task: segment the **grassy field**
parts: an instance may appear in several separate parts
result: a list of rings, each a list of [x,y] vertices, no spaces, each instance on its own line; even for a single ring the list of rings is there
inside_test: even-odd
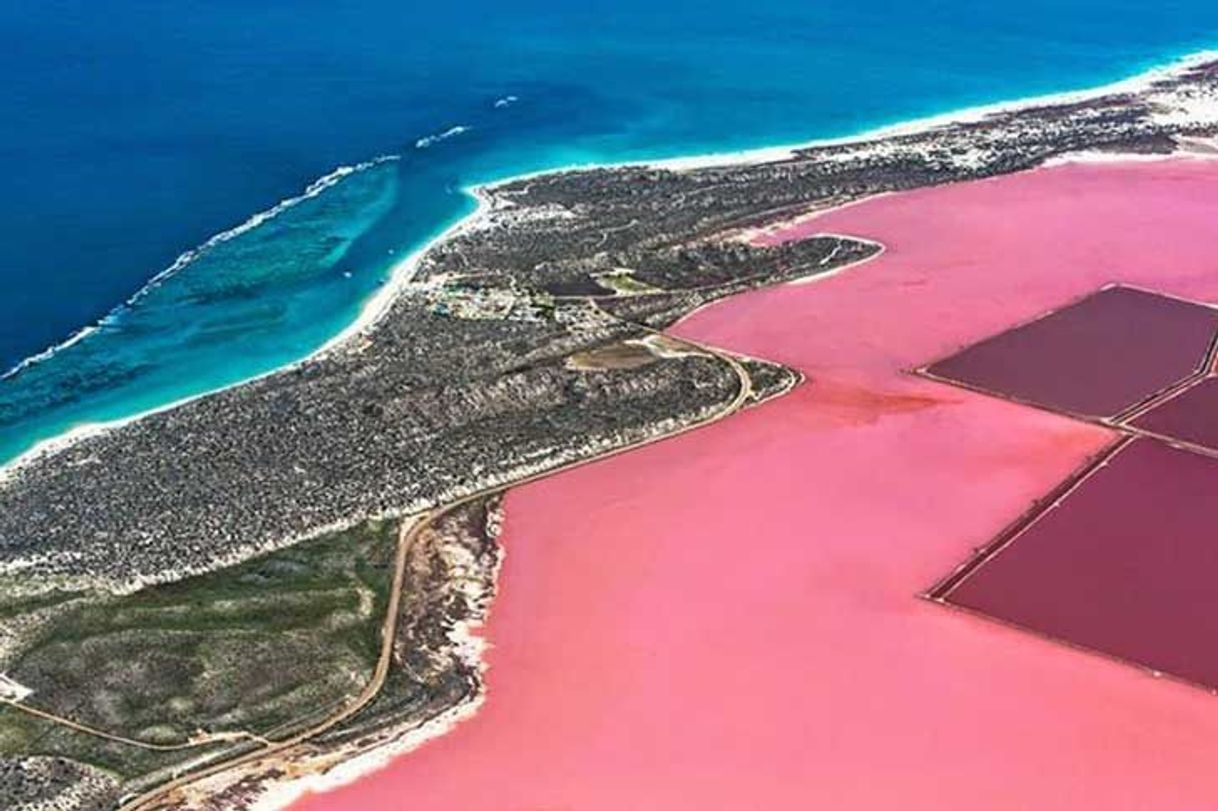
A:
[[[372,522],[279,551],[224,570],[122,596],[56,594],[5,600],[0,593],[0,627],[14,623],[36,628],[8,664],[7,675],[35,691],[22,703],[116,735],[154,744],[181,744],[200,732],[248,732],[273,738],[288,735],[300,722],[358,693],[370,675],[378,653],[380,629],[387,603],[397,531],[397,522]],[[190,757],[198,752],[156,753],[71,732],[8,708],[0,708],[0,754],[59,754],[130,778]]]
[[[31,755],[46,755],[64,758],[101,769],[111,774],[118,781],[132,780],[163,770],[169,769],[190,759],[230,750],[243,744],[224,743],[171,752],[151,750],[102,739],[72,730],[61,725],[34,717],[8,706],[0,706],[0,756]]]

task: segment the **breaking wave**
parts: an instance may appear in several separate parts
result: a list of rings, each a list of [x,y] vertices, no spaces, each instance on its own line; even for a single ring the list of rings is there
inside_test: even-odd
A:
[[[430,147],[437,143],[441,142],[470,131],[472,128],[465,125],[456,125],[442,132],[432,135],[420,138],[415,143],[415,149],[425,149]]]
[[[73,346],[110,324],[164,282],[184,269],[218,245],[249,232],[303,201],[315,197],[351,175],[400,158],[396,155],[384,155],[361,163],[341,166],[312,182],[300,194],[282,200],[270,208],[253,215],[239,225],[214,235],[199,245],[180,254],[170,265],[154,275],[140,289],[93,324],[81,328],[64,340],[22,360],[0,375],[0,381],[7,380]]]

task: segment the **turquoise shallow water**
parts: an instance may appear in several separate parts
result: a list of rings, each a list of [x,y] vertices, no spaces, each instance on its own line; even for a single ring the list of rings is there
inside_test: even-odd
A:
[[[394,263],[473,207],[459,189],[470,183],[559,165],[721,151],[841,135],[966,106],[1102,84],[1218,42],[1218,7],[1192,0],[1147,6],[1136,2],[979,4],[962,2],[844,4],[727,0],[698,3],[627,0],[612,3],[470,2],[429,8],[377,1],[342,6],[305,0],[183,2],[50,0],[40,4],[0,4],[0,109],[9,125],[0,132],[6,171],[0,183],[0,369],[9,369],[93,325],[80,339],[0,380],[0,461],[79,423],[120,418],[268,371],[307,354],[348,325]],[[319,177],[385,155],[395,156],[327,181],[303,195]],[[273,207],[278,212],[223,238],[212,238]]]

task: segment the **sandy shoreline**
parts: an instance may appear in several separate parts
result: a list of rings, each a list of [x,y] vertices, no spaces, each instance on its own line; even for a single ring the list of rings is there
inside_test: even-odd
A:
[[[393,808],[407,790],[419,810],[484,806],[486,798],[508,796],[522,806],[604,809],[658,805],[722,808],[823,803],[852,808],[931,807],[1070,808],[1097,802],[1111,808],[1202,807],[1215,785],[1204,759],[1218,722],[1208,695],[990,623],[971,622],[915,597],[1109,439],[1104,430],[909,376],[919,363],[1113,279],[1211,300],[1218,289],[1206,266],[1214,165],[1183,160],[1108,166],[1081,164],[885,196],[822,215],[825,231],[861,234],[891,247],[880,259],[811,286],[775,286],[719,302],[685,321],[678,333],[801,368],[814,384],[720,426],[515,489],[508,498],[503,544],[509,553],[489,625],[489,700],[472,720],[373,778],[296,808]],[[724,702],[722,696],[779,679],[778,689],[749,691],[750,701]]]
[[[704,166],[762,163],[789,158],[795,150],[828,144],[859,144],[860,148],[847,150],[854,155],[869,156],[882,154],[889,144],[868,146],[872,141],[904,132],[919,132],[953,122],[974,120],[1001,110],[1026,108],[1072,99],[1088,99],[1129,88],[1136,89],[1199,63],[1218,58],[1218,52],[1205,52],[1174,63],[1172,67],[1158,68],[1133,78],[1099,88],[971,109],[883,128],[855,137],[810,142],[802,145],[647,162],[648,161],[561,168],[520,175],[473,185],[463,190],[476,200],[474,210],[456,220],[401,259],[394,258],[386,281],[360,306],[358,316],[337,334],[303,358],[234,384],[181,399],[122,419],[77,426],[58,436],[40,443],[11,462],[0,467],[0,484],[20,472],[23,465],[55,453],[82,438],[99,435],[153,413],[169,410],[219,390],[233,388],[283,371],[303,367],[328,353],[341,352],[355,354],[360,350],[361,338],[382,321],[397,303],[401,304],[417,278],[430,250],[476,228],[507,228],[497,214],[501,207],[510,208],[510,201],[494,197],[493,190],[523,178],[542,176],[583,168],[632,166],[665,168],[677,171],[687,171]],[[812,233],[853,234],[865,212],[901,207],[900,200],[916,194],[916,199],[935,199],[940,190],[972,188],[973,183],[954,183],[915,191],[882,194],[808,214],[798,212],[777,231],[762,227],[754,236],[758,242],[777,241]],[[447,713],[414,733],[405,734],[399,741],[335,765],[331,771],[308,777],[284,787],[292,791],[299,789],[323,790],[358,778],[382,766],[397,753],[397,747],[413,748],[422,739],[438,736],[448,731],[451,723],[473,717],[482,699],[481,694],[478,702],[455,710],[451,718]],[[1098,153],[1067,153],[1046,164],[1103,162],[1125,164],[1146,169],[1146,161],[1162,161],[1164,157]],[[896,258],[886,250],[874,257],[887,266],[894,262],[899,264],[916,243],[951,243],[936,236],[934,231],[911,230],[905,232],[904,244],[894,243]],[[1018,176],[1010,175],[977,182],[978,186],[1011,184],[1017,186],[1024,181],[1057,176],[1061,169],[1035,168]],[[856,274],[843,272],[857,266],[851,265],[803,281],[822,283],[830,291],[840,288]],[[718,307],[726,306],[723,301],[714,306],[702,308],[684,319],[678,331],[698,328],[705,321],[714,324]],[[788,364],[786,353],[796,351],[799,340],[787,345],[764,343],[758,346],[775,350],[756,353]],[[901,305],[913,300],[927,280],[909,274]],[[1208,117],[1213,107],[1182,104],[1177,108],[1172,106],[1172,98],[1164,108],[1168,117],[1174,113],[1183,116],[1202,109]],[[841,391],[826,390],[841,401],[830,400],[827,405],[836,407],[859,393],[847,385],[856,382],[845,378]],[[497,715],[502,709],[493,707],[480,711],[470,726],[481,726],[487,723],[482,714]],[[490,656],[505,673],[519,670],[514,664],[504,665],[499,653],[491,651]],[[817,405],[817,399],[805,392],[795,399],[807,405]],[[879,286],[866,292],[869,297],[883,299],[884,290]],[[872,328],[872,336],[882,336],[888,327],[883,324]],[[795,291],[806,290],[806,285],[794,283],[782,287]],[[1169,157],[1175,159],[1213,156],[1195,153]],[[770,293],[759,290],[757,295],[738,297],[752,301]],[[272,807],[281,807],[285,801],[267,798]],[[934,320],[936,312],[931,308],[922,316]],[[1196,170],[1201,161],[1182,160]],[[801,418],[822,419],[824,414],[810,414]],[[347,387],[343,386],[339,396],[348,397]],[[518,582],[510,588],[513,592],[520,591]],[[746,344],[739,351],[752,354]],[[445,742],[442,747],[448,750],[453,744]],[[1004,281],[1010,283],[1013,277],[1008,274]],[[927,217],[927,222],[933,225],[934,217]],[[745,313],[750,307],[742,301]],[[763,331],[767,328],[762,324],[756,328]],[[993,276],[1001,278],[1003,274],[995,272]],[[813,160],[805,165],[817,166]]]
[[[0,484],[17,472],[20,467],[44,456],[53,454],[87,437],[98,435],[151,415],[170,410],[215,393],[251,383],[264,378],[299,367],[331,351],[376,323],[387,310],[403,286],[410,281],[421,258],[432,248],[475,224],[482,215],[488,204],[485,196],[476,187],[464,190],[479,202],[474,211],[453,223],[390,268],[390,279],[362,307],[360,313],[352,323],[311,353],[296,361],[234,383],[175,400],[166,404],[117,420],[80,424],[57,436],[41,441],[0,467]],[[74,336],[71,342],[81,340]],[[59,347],[71,345],[66,342]]]
[[[321,774],[308,776],[303,792],[294,791],[296,785],[288,786],[276,798],[300,800],[302,792],[305,798],[299,807],[302,811],[311,811],[321,799],[313,795],[322,795],[337,789],[358,792],[360,788],[351,786],[362,775],[369,776],[385,768],[394,756],[364,758],[359,765],[367,768],[362,770],[351,763],[333,775]],[[821,224],[827,219],[840,216],[857,207],[873,207],[882,199],[901,195],[883,194],[816,211],[750,235],[757,244],[778,243],[794,238],[799,239],[816,234],[841,232],[830,229],[826,232]],[[1167,162],[1185,162],[1213,157],[1206,154],[1187,153],[1167,155],[1146,155],[1094,152],[1082,152],[1063,156],[1045,164],[1043,168],[1061,168],[1072,164],[1082,168],[1092,165],[1132,165]],[[887,248],[880,241],[885,250],[857,265],[849,265],[831,273],[791,282],[784,286],[797,286],[827,282],[847,272],[857,272],[860,265],[869,265],[881,259]],[[713,302],[683,317],[673,328],[679,331],[689,328],[684,325],[706,317],[707,312],[725,306],[723,302]],[[468,721],[475,713],[484,711],[485,702],[481,701],[469,708],[470,712],[461,716],[460,721]],[[270,811],[284,807],[268,797],[265,805],[259,805],[260,811]],[[432,738],[451,731],[457,724],[445,724]],[[412,742],[403,753],[414,751],[418,746]],[[750,349],[732,349],[746,355]],[[785,358],[779,358],[783,362],[791,362]]]
[[[811,140],[794,144],[663,159],[564,165],[487,181],[461,189],[477,201],[476,208],[421,245],[390,269],[389,280],[367,301],[354,321],[315,351],[298,360],[231,384],[212,389],[116,420],[80,424],[56,436],[44,440],[0,466],[0,485],[31,461],[55,453],[87,437],[98,435],[149,415],[169,410],[222,390],[244,385],[268,376],[299,367],[369,329],[383,316],[404,285],[409,282],[421,258],[432,248],[478,223],[489,208],[488,190],[534,177],[577,171],[639,167],[684,171],[721,165],[766,163],[790,159],[798,150],[846,144],[864,145],[880,139],[925,131],[950,124],[975,121],[997,113],[1047,105],[1079,102],[1109,94],[1142,90],[1161,80],[1218,58],[1218,50],[1200,50],[1169,61],[1132,76],[1100,86],[981,105],[884,126],[850,136]],[[226,235],[248,230],[250,223],[265,221],[283,206],[283,202],[208,240],[203,247]],[[328,179],[341,176],[360,167],[395,157],[385,156],[350,167],[340,167],[310,184],[300,198],[310,194]],[[80,340],[91,327],[83,328],[63,343],[30,357],[43,357],[67,344]],[[133,296],[133,300],[168,273],[161,271]],[[14,368],[31,362],[26,358]],[[198,247],[181,255],[191,255]]]

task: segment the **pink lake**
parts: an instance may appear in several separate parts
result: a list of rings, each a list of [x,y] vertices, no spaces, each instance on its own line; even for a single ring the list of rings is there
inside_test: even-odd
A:
[[[788,396],[701,430],[514,490],[508,497],[501,587],[489,626],[488,701],[476,717],[358,784],[297,803],[297,810],[604,811],[812,808],[861,809],[1211,809],[1218,806],[1218,696],[918,598],[1112,438],[1107,430],[906,374],[910,370],[1117,280],[1187,297],[1218,300],[1218,164],[1197,160],[1059,167],[998,179],[893,195],[823,215],[800,229],[866,236],[888,246],[882,257],[827,279],[746,294],[704,309],[675,330],[688,337],[798,367],[810,381]]]

